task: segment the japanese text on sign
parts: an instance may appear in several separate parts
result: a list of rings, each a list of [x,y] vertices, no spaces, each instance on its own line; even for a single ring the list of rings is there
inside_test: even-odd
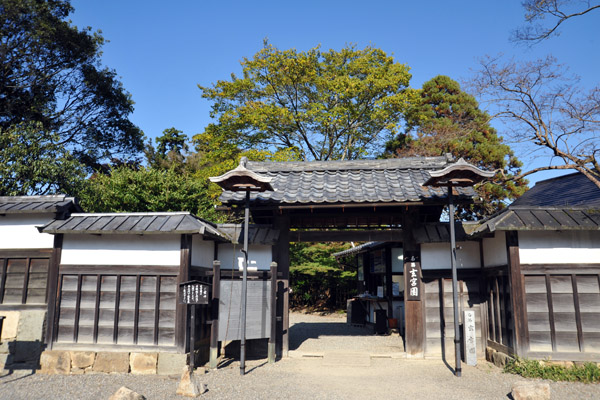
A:
[[[201,282],[195,281],[185,282],[180,285],[180,302],[186,304],[208,304],[209,291],[208,290],[208,285]]]
[[[421,280],[420,264],[418,254],[412,253],[407,253],[405,256],[406,280],[407,296],[407,300],[420,300],[420,278]]]

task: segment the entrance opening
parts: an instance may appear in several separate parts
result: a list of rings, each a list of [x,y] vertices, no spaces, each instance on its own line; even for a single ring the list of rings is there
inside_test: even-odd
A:
[[[371,242],[360,244],[348,242],[329,242],[325,243],[290,243],[290,327],[289,350],[306,357],[319,356],[329,352],[348,352],[390,356],[404,352],[404,341],[403,294],[404,289],[402,247],[399,242]]]

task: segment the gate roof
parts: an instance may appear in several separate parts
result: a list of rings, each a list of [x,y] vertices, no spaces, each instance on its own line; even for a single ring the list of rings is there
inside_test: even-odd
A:
[[[287,162],[247,162],[248,169],[261,175],[272,178],[273,191],[250,194],[253,204],[279,204],[315,206],[329,204],[339,204],[360,203],[364,204],[399,203],[446,203],[447,188],[423,187],[423,183],[430,178],[430,172],[445,168],[453,162],[452,156],[448,154],[440,157],[416,157],[380,160]],[[220,200],[225,204],[243,203],[245,194],[228,191],[224,191]],[[472,188],[457,188],[459,199],[470,201],[477,195]]]

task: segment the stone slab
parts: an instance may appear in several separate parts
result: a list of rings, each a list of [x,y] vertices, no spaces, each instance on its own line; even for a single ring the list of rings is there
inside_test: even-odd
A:
[[[518,383],[513,385],[511,395],[514,400],[550,400],[550,387],[548,383]]]
[[[353,367],[367,367],[371,365],[371,358],[369,353],[351,352],[325,352],[323,358],[323,366],[340,367],[350,366]]]
[[[157,372],[158,375],[180,375],[182,370],[187,364],[187,354],[169,353],[158,353]]]
[[[93,371],[97,372],[110,373],[129,373],[129,353],[117,352],[98,352],[93,367]]]
[[[93,366],[95,360],[96,354],[95,352],[90,352],[72,351],[71,354],[71,358],[72,368],[84,369]]]
[[[40,362],[41,368],[40,373],[51,374],[69,374],[71,369],[71,365],[70,352],[64,351],[51,350],[49,351],[45,351],[41,354],[40,358]]]
[[[42,310],[29,310],[27,311],[22,311],[19,319],[17,337],[19,341],[43,341],[44,325],[46,311]]]
[[[130,370],[132,374],[156,374],[157,372],[158,353],[130,353]]]
[[[2,311],[0,314],[1,316],[5,316],[3,323],[1,335],[1,340],[2,342],[10,340],[16,339],[17,336],[20,313],[19,311]]]
[[[109,400],[145,400],[144,396],[124,386],[120,388],[114,394],[109,397]]]

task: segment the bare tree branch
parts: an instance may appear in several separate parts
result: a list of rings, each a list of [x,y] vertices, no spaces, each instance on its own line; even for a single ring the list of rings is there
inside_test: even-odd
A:
[[[550,37],[559,35],[558,28],[565,22],[570,19],[582,16],[600,8],[598,1],[564,0],[527,0],[522,3],[525,10],[525,20],[527,24],[513,31],[510,39],[515,42],[522,42],[532,44],[536,44],[542,42]],[[548,18],[549,24],[544,24],[537,22]]]

